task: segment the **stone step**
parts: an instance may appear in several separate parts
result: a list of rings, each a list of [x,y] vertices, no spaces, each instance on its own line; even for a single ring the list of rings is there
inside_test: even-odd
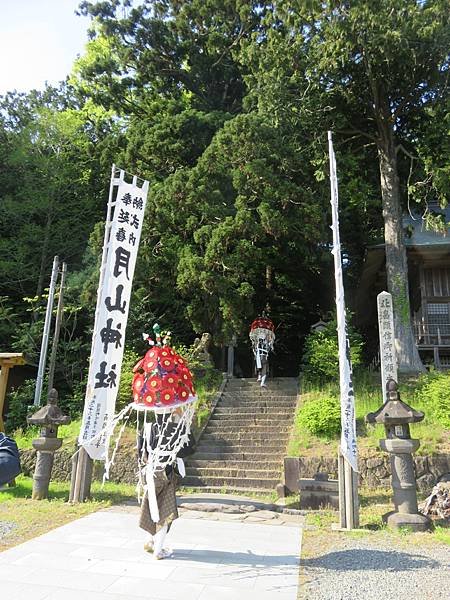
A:
[[[216,406],[216,411],[220,411],[221,414],[226,414],[259,412],[263,414],[284,413],[289,413],[293,415],[295,414],[297,403],[277,403],[269,404],[257,402],[247,403],[249,402],[236,402],[232,403],[219,401]]]
[[[243,495],[252,494],[252,496],[259,496],[264,499],[271,490],[262,490],[259,488],[246,488],[231,486],[228,487],[224,486],[221,487],[217,486],[193,485],[185,485],[183,479],[182,481],[181,492],[183,487],[188,488],[191,490],[196,491],[203,493],[225,493],[236,495]]]
[[[286,446],[289,436],[283,436],[283,439],[279,438],[275,439],[269,436],[263,436],[260,440],[260,438],[253,439],[247,436],[233,439],[225,439],[221,436],[212,434],[206,438],[202,438],[197,447],[198,448],[219,448],[217,449],[235,447],[250,447],[260,450],[267,447],[267,452],[271,452]]]
[[[220,431],[216,431],[209,433],[204,433],[201,440],[203,442],[221,443],[219,442],[227,443],[234,440],[238,441],[260,441],[266,443],[270,442],[274,445],[281,439],[285,440],[289,437],[290,429],[280,430],[276,428],[270,428],[261,428],[258,430],[245,430],[236,431],[236,429],[221,433]]]
[[[283,461],[284,454],[284,450],[280,451],[279,449],[273,452],[266,454],[263,452],[248,450],[240,452],[234,451],[223,451],[219,450],[214,452],[206,448],[207,449],[198,450],[187,462],[195,461],[202,462],[210,462],[221,461],[225,462],[232,461],[255,461],[272,460],[276,458],[280,461]]]
[[[270,385],[263,387],[258,384],[254,383],[228,382],[224,389],[225,392],[233,392],[237,390],[247,392],[258,391],[265,394],[282,393],[285,391],[289,394],[293,393],[298,391],[299,387],[296,383],[292,383],[276,384],[272,382]]]
[[[290,398],[300,395],[296,387],[278,387],[267,388],[269,387],[262,388],[257,386],[255,387],[225,388],[222,393],[226,395],[233,396],[251,397],[253,396],[270,399],[276,397],[285,397]]]
[[[230,420],[227,421],[219,420],[210,421],[202,437],[211,433],[216,433],[223,429],[228,431],[232,431],[236,433],[240,432],[245,435],[249,432],[271,433],[282,430],[285,431],[290,431],[292,427],[291,420],[278,421],[273,424],[271,421],[264,421],[256,419],[252,419],[241,423],[237,420]]]
[[[237,428],[241,429],[256,424],[268,427],[271,425],[281,425],[285,427],[292,425],[293,415],[289,414],[275,414],[274,418],[265,413],[237,413],[236,419],[231,415],[223,415],[214,413],[208,422],[208,427],[211,422],[216,425],[222,423],[227,426],[233,425],[235,429]]]
[[[278,386],[274,385],[270,386],[262,387],[258,385],[252,386],[253,385],[227,386],[224,388],[223,393],[236,395],[240,394],[249,395],[255,394],[269,397],[276,395],[284,395],[289,396],[298,394],[298,390],[297,386]]]
[[[252,469],[263,470],[267,469],[281,471],[282,465],[282,460],[273,460],[272,455],[270,460],[262,460],[254,458],[250,460],[235,460],[211,459],[199,460],[191,458],[185,460],[187,467],[202,469],[209,468],[221,468],[245,470],[251,467]]]
[[[220,396],[221,401],[224,401],[232,403],[236,402],[243,403],[262,403],[266,402],[270,404],[277,403],[297,403],[298,394],[275,394],[267,395],[256,392],[254,393],[225,393]]]
[[[187,466],[186,471],[186,476],[191,476],[203,478],[209,478],[214,477],[219,478],[256,479],[275,479],[279,481],[281,476],[281,469],[274,469],[268,470],[262,469],[255,469],[217,468],[213,467],[209,468],[199,468]],[[248,468],[251,465],[247,465]]]
[[[259,384],[256,377],[250,378],[238,378],[235,377],[228,379],[227,385],[254,385]],[[283,384],[298,384],[298,377],[271,377],[266,380],[278,385]]]
[[[287,444],[286,443],[268,446],[267,444],[258,445],[254,444],[211,444],[213,445],[204,444],[198,448],[196,453],[192,455],[195,458],[205,454],[219,456],[245,456],[254,455],[262,456],[268,454],[274,457],[279,457],[283,455],[286,449]]]
[[[198,449],[196,453],[191,457],[194,459],[199,458],[204,455],[220,457],[227,460],[236,456],[240,457],[257,456],[258,459],[265,456],[270,453],[272,459],[283,459],[287,444],[283,444],[276,447],[259,446],[240,444],[241,445],[234,444],[236,445],[216,446],[204,446]]]
[[[216,427],[208,425],[201,439],[204,441],[215,440],[224,440],[228,441],[236,439],[253,439],[267,441],[270,439],[275,443],[280,439],[285,439],[290,436],[291,426],[274,425],[269,427],[262,425],[254,425],[239,429],[238,425],[225,426],[221,423]]]
[[[222,395],[219,402],[222,404],[233,406],[236,404],[246,406],[246,405],[251,406],[255,404],[262,406],[289,406],[296,405],[297,401],[297,396],[293,395],[289,396],[284,395],[282,396],[276,396],[266,397],[259,395],[255,395]]]
[[[232,415],[230,416],[217,415],[212,417],[208,422],[208,427],[212,424],[215,426],[223,424],[223,426],[228,427],[232,426],[237,427],[240,429],[246,429],[256,425],[267,427],[276,426],[288,427],[292,426],[292,419],[289,415],[287,416],[271,418],[266,415],[253,414],[255,415],[250,415],[238,416],[234,419]]]
[[[280,481],[278,478],[258,478],[254,479],[250,478],[214,477],[185,476],[182,481],[184,486],[189,487],[205,487],[228,488],[239,488],[246,489],[250,488],[255,489],[274,490]]]
[[[226,407],[219,404],[216,408],[212,416],[215,417],[220,417],[224,419],[229,418],[241,418],[250,417],[255,415],[269,419],[286,418],[290,417],[293,418],[294,412],[291,407],[285,407],[275,406],[271,408],[260,406],[247,407],[247,406]]]
[[[286,385],[280,386],[274,385],[263,387],[256,385],[227,385],[224,389],[222,393],[233,395],[243,394],[244,395],[250,395],[254,394],[268,397],[278,395],[292,396],[298,394],[298,387],[295,385]]]

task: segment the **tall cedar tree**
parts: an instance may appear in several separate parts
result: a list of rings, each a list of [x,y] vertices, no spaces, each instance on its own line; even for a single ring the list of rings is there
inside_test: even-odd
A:
[[[310,100],[315,97],[318,111],[326,109],[330,126],[333,121],[337,130],[348,136],[361,136],[376,146],[378,155],[384,226],[388,288],[394,299],[394,323],[400,371],[415,372],[423,369],[414,341],[411,323],[408,289],[406,249],[403,242],[402,219],[402,192],[399,175],[399,153],[412,154],[427,110],[438,107],[444,102],[448,91],[448,51],[450,39],[450,13],[445,0],[362,0],[288,1],[281,0],[273,4],[273,12],[267,20],[268,35],[282,31],[291,42],[291,54],[278,58],[282,64],[289,60],[304,68],[303,56],[307,56],[308,66],[300,75]],[[266,41],[262,35],[257,39]]]

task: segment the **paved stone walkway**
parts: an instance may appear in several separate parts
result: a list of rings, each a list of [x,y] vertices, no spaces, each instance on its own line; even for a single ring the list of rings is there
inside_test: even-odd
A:
[[[297,596],[301,533],[301,518],[262,510],[229,513],[181,509],[181,517],[175,522],[167,540],[175,552],[170,559],[156,561],[142,549],[145,533],[137,527],[137,506],[113,508],[86,516],[0,554],[1,597],[17,600],[131,600],[139,598],[149,600],[261,600],[296,600]]]

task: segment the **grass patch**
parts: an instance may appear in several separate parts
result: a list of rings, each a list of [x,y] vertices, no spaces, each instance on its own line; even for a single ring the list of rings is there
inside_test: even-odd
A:
[[[66,447],[74,447],[80,431],[81,423],[81,419],[77,419],[66,425],[61,425],[58,429],[58,437],[63,438],[63,445]],[[32,448],[32,440],[40,436],[40,428],[37,426],[30,426],[25,429],[17,429],[12,435],[17,444],[19,449],[28,449]]]
[[[270,493],[266,493],[262,492],[260,493],[248,491],[242,492],[236,492],[235,490],[227,488],[226,486],[223,486],[218,493],[223,494],[229,496],[244,496],[248,498],[253,499],[258,502],[269,504],[275,504],[278,499],[278,494],[274,491]],[[178,488],[178,494],[181,495],[202,494],[203,492],[197,488],[184,487],[182,486]],[[295,500],[292,505],[293,508],[297,500]]]
[[[210,369],[206,377],[196,379],[196,391],[198,398],[193,425],[194,434],[200,429],[205,421],[210,415],[212,402],[217,392],[222,381],[222,374],[216,370]],[[60,426],[58,430],[58,437],[63,439],[62,449],[74,449],[77,441],[81,426],[81,417],[73,420],[70,424]],[[24,450],[31,449],[33,439],[39,437],[40,428],[37,426],[29,426],[24,429],[20,428],[14,431],[11,435],[16,442],[19,449]],[[136,433],[135,415],[133,413],[130,418],[129,423],[125,429],[122,438],[122,443],[135,445]],[[116,428],[116,435],[120,429]],[[112,443],[114,443],[115,436],[114,435]]]
[[[311,433],[302,422],[300,416],[303,406],[310,401],[331,396],[339,398],[339,386],[338,382],[319,384],[306,380],[302,380],[302,393],[300,397],[293,429],[287,449],[288,456],[336,456],[339,435],[332,437],[318,436]],[[376,410],[382,405],[381,386],[378,375],[359,373],[354,379],[356,420],[358,440],[358,451],[361,456],[369,456],[375,454],[379,447],[379,440],[385,438],[385,431],[382,425],[369,425],[364,422],[365,415]],[[418,392],[423,384],[419,378],[410,378],[400,382],[400,391],[402,400],[425,413],[424,421],[411,426],[412,437],[419,439],[421,443],[417,455],[427,455],[450,452],[450,431],[445,429],[433,416]]]
[[[450,546],[450,525],[436,525],[435,528],[434,533],[434,537],[440,542],[448,546]]]
[[[16,486],[0,491],[0,520],[13,524],[14,528],[6,535],[0,538],[0,551],[8,548],[40,535],[71,521],[101,509],[107,508],[115,504],[121,504],[135,497],[135,489],[133,485],[107,483],[102,487],[100,482],[92,482],[92,498],[84,503],[68,505],[70,482],[50,482],[48,500],[31,500],[32,478],[21,475],[16,480]]]
[[[394,547],[409,548],[413,546],[450,546],[450,525],[437,521],[433,530],[429,532],[414,533],[407,529],[397,530],[390,530],[382,520],[382,515],[393,509],[390,491],[383,489],[360,488],[359,492],[360,506],[360,529],[347,532],[336,531],[331,529],[331,525],[339,522],[339,515],[338,511],[327,510],[309,511],[305,518],[306,526],[303,537],[302,550],[302,558],[316,557],[336,548],[343,540],[351,538],[365,538],[386,544],[390,544]],[[449,551],[443,548],[445,552]]]

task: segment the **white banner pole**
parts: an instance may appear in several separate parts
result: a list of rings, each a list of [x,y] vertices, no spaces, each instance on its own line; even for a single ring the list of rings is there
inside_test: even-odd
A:
[[[338,185],[336,171],[336,165],[333,147],[331,130],[328,134],[330,169],[331,196],[333,243],[332,253],[334,257],[336,296],[337,324],[339,355],[339,363],[341,402],[341,416],[342,424],[341,445],[342,453],[354,470],[358,471],[357,460],[356,431],[354,397],[350,351],[347,329],[343,280],[339,225],[338,200]]]
[[[119,385],[132,283],[142,227],[149,184],[144,179],[142,187],[138,187],[138,178],[134,175],[132,184],[125,181],[125,172],[118,169],[113,165],[100,273],[96,312],[84,410],[79,442],[93,459],[105,460],[107,436],[101,434],[113,419],[118,386]],[[117,187],[117,196],[114,200],[114,187]]]
[[[345,515],[345,523],[341,522],[341,526],[351,530],[359,525],[356,472],[358,471],[357,454],[355,408],[350,347],[347,329],[343,280],[339,225],[338,196],[338,184],[331,130],[328,135],[330,174],[332,221],[333,243],[332,253],[334,258],[338,341],[341,415],[341,435],[340,450],[344,460],[344,497],[345,505],[345,510],[340,512]]]

